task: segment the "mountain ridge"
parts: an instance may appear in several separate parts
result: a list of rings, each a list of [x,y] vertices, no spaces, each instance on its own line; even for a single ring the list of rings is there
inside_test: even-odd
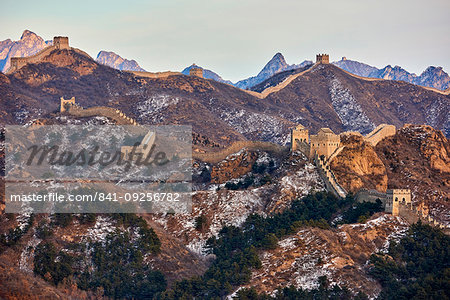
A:
[[[231,81],[223,79],[221,76],[214,72],[208,69],[206,69],[202,67],[195,64],[193,64],[183,69],[181,73],[185,75],[189,75],[190,70],[194,67],[199,68],[203,70],[203,77],[207,79],[211,79],[216,81],[232,85],[234,84]]]
[[[9,69],[11,57],[22,57],[29,56],[33,55],[37,53],[48,46],[51,46],[53,42],[50,40],[46,41],[42,38],[33,32],[27,29],[23,31],[20,39],[16,41],[9,39],[0,42],[0,71],[4,73]]]
[[[289,128],[299,123],[315,131],[322,127],[329,127],[336,132],[352,130],[367,132],[379,124],[386,123],[401,126],[406,123],[428,124],[444,131],[446,135],[450,135],[450,123],[447,119],[449,96],[407,83],[377,79],[369,80],[361,79],[333,65],[317,65],[291,80],[288,84],[268,95],[264,101],[250,93],[226,84],[193,76],[174,75],[163,78],[147,78],[127,72],[121,72],[99,64],[92,59],[73,50],[59,50],[53,52],[40,63],[27,65],[15,72],[0,77],[0,89],[2,93],[2,110],[5,115],[4,120],[13,123],[23,123],[58,108],[61,95],[67,98],[74,96],[82,107],[99,106],[113,106],[143,124],[180,123],[192,124],[195,132],[209,138],[212,142],[227,145],[237,140],[259,140],[285,144],[289,139]]]
[[[130,60],[123,58],[119,55],[114,52],[110,51],[105,51],[103,50],[99,52],[97,56],[96,61],[102,64],[119,70],[128,71],[138,71],[145,72],[146,70],[139,66],[139,64],[134,60]]]
[[[444,71],[442,67],[429,66],[419,75],[409,72],[400,66],[396,65],[393,67],[388,65],[380,69],[370,65],[356,61],[343,58],[339,61],[331,63],[351,73],[362,77],[375,78],[390,80],[399,80],[421,86],[433,88],[444,91],[450,87],[450,76]]]
[[[444,71],[442,67],[429,66],[419,75],[409,72],[399,66],[394,66],[388,65],[381,69],[369,65],[361,62],[347,59],[344,57],[339,61],[333,62],[333,64],[353,74],[364,77],[385,79],[390,80],[400,80],[418,85],[437,89],[445,92],[450,86],[450,76]],[[9,67],[11,57],[25,57],[33,55],[48,46],[52,45],[52,41],[44,41],[40,36],[29,30],[24,30],[19,41],[14,41],[7,39],[0,42],[0,71],[5,72]],[[224,79],[212,70],[205,69],[205,78],[212,79],[221,82],[233,85],[242,89],[251,89],[276,74],[286,71],[301,68],[313,62],[306,60],[299,64],[295,64],[289,65],[282,54],[278,51],[265,65],[257,75],[239,81],[235,83]],[[96,58],[101,62],[111,67],[126,71],[146,71],[134,60],[124,59],[115,53],[101,50]],[[187,76],[190,66],[181,71]]]
[[[312,62],[306,60],[301,63],[297,65],[293,64],[294,65],[288,65],[283,55],[279,52],[277,52],[264,66],[259,73],[255,76],[250,77],[246,79],[241,80],[234,84],[237,87],[243,89],[250,89],[255,86],[266,80],[276,74],[281,72],[303,67],[309,64],[312,64]]]

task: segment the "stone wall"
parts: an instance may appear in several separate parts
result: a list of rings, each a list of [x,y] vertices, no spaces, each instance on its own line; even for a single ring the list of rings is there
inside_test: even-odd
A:
[[[16,71],[26,65],[32,63],[36,63],[40,62],[43,58],[50,54],[52,51],[56,49],[57,48],[53,46],[49,46],[34,55],[27,57],[12,57],[11,60],[10,67],[7,71],[6,73],[8,74]]]
[[[68,37],[62,37],[54,37],[52,46],[48,46],[37,53],[31,56],[25,57],[12,57],[11,60],[10,67],[6,73],[8,74],[16,71],[26,65],[32,63],[39,63],[45,57],[49,55],[52,51],[60,49],[70,49],[75,51],[90,58],[91,58],[87,53],[83,51],[69,46],[69,42]]]
[[[310,144],[311,150],[310,157],[313,157],[317,153],[319,157],[323,155],[328,159],[340,146],[340,136],[335,134],[328,128],[321,128],[316,135],[310,135]]]
[[[396,127],[393,125],[384,124],[380,124],[371,132],[364,137],[364,140],[372,145],[372,146],[376,146],[378,142],[387,137],[392,136],[396,134]]]
[[[386,200],[386,194],[378,191],[376,190],[369,190],[363,189],[359,191],[358,192],[355,196],[357,202],[371,202],[375,203],[377,199],[380,199],[383,204],[383,206],[385,206]]]
[[[331,170],[329,166],[326,162],[321,160],[319,156],[317,154],[314,156],[314,160],[316,165],[319,170],[319,173],[326,186],[327,190],[332,193],[338,197],[340,197],[345,198],[347,194],[346,190],[338,183],[336,178]]]
[[[237,152],[244,148],[251,150],[259,150],[271,152],[280,153],[288,149],[279,145],[267,142],[251,141],[236,141],[229,147],[217,152],[203,153],[193,152],[192,154],[193,158],[202,161],[209,163],[217,163],[225,159],[229,155]]]
[[[72,115],[79,117],[81,117],[104,116],[116,122],[117,125],[137,125],[137,123],[134,119],[127,116],[120,110],[108,107],[103,107],[101,106],[84,109],[79,106],[71,106],[68,112]]]
[[[170,76],[177,75],[182,75],[182,73],[180,72],[174,72],[170,71],[162,72],[151,72],[133,71],[128,71],[126,72],[132,73],[137,76],[141,77],[152,78],[166,78]]]
[[[412,224],[418,222],[419,220],[423,223],[426,224],[443,229],[448,234],[449,230],[450,230],[449,226],[446,225],[436,220],[432,217],[428,215],[423,214],[423,211],[417,208],[407,204],[400,204],[398,208],[398,215],[405,219],[408,223]]]

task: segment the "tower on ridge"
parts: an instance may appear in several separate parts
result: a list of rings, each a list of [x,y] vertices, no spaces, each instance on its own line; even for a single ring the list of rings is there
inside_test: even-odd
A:
[[[316,63],[319,64],[329,64],[329,54],[317,54],[316,57]]]
[[[68,37],[56,36],[53,40],[53,46],[58,49],[69,49],[69,42]]]
[[[192,76],[196,76],[202,78],[203,78],[203,69],[199,67],[194,63],[190,69],[189,71],[189,75]]]

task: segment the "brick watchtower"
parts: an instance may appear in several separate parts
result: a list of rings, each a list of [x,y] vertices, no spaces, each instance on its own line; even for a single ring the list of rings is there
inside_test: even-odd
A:
[[[316,57],[316,63],[319,64],[329,64],[329,55],[327,54],[317,54]]]
[[[69,42],[68,37],[56,36],[53,40],[53,46],[58,49],[69,49]]]
[[[203,69],[199,67],[195,64],[194,63],[190,69],[189,74],[191,76],[196,76],[202,78],[203,78]]]
[[[70,99],[64,99],[64,97],[61,97],[60,100],[60,112],[64,112],[68,110],[72,105],[75,105],[75,97],[73,97]]]

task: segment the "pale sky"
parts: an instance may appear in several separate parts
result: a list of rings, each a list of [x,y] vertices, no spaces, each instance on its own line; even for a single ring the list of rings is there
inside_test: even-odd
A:
[[[57,35],[69,36],[70,44],[87,52],[95,58],[100,50],[113,51],[125,58],[134,59],[147,71],[179,71],[194,62],[216,72],[224,78],[235,81],[257,74],[267,61],[277,52],[282,52],[288,63],[299,63],[305,59],[314,60],[317,53],[329,53],[332,61],[338,60],[343,56],[381,68],[389,64],[401,66],[410,72],[420,73],[429,65],[442,66],[446,72],[450,73],[450,0],[332,0],[328,1],[276,0],[216,0],[84,1],[1,0],[0,41],[8,38],[18,40],[24,29],[29,29],[47,40]]]

